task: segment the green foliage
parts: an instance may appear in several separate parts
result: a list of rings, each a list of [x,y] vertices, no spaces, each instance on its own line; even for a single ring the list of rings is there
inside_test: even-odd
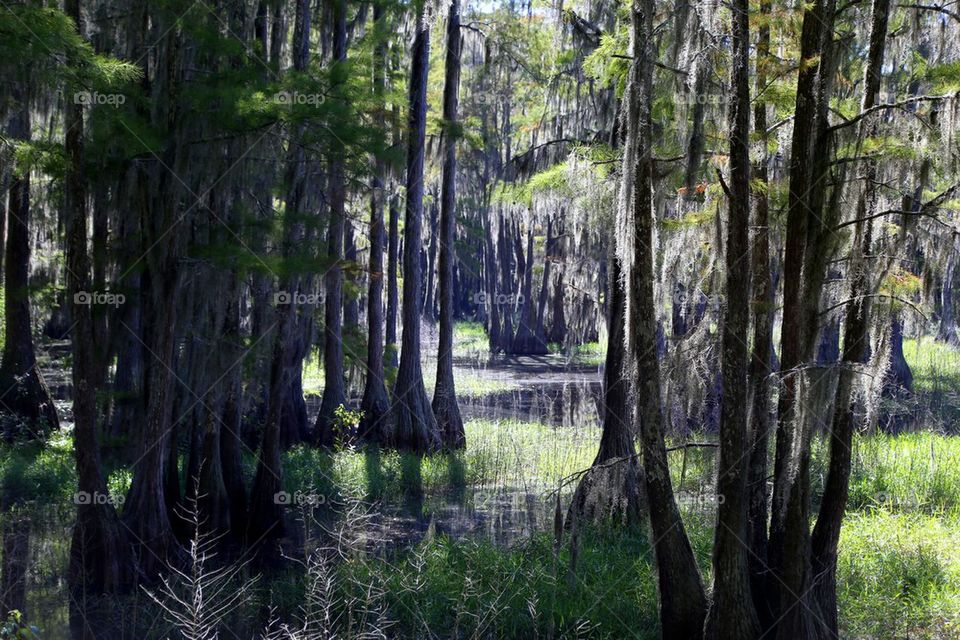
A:
[[[849,509],[868,511],[878,509],[909,512],[940,513],[960,512],[960,440],[929,433],[911,433],[894,436],[880,435],[855,440],[849,499]]]
[[[323,450],[300,445],[284,453],[283,458],[283,489],[292,495],[298,492],[309,494],[324,495],[326,500],[332,500],[340,494],[334,474],[334,457],[328,452]]]
[[[629,44],[629,30],[621,22],[621,27],[613,34],[604,34],[601,38],[600,44],[584,61],[584,70],[599,81],[601,85],[615,87],[618,96],[622,96],[625,90],[630,61],[627,57]]]
[[[333,427],[335,441],[341,445],[349,439],[356,431],[359,424],[363,417],[363,412],[358,410],[353,410],[341,404],[334,409]]]
[[[78,34],[72,19],[58,9],[33,2],[4,4],[2,11],[3,18],[0,22],[0,68],[11,71],[22,80],[28,79],[37,85],[59,86],[65,83],[72,92],[85,88],[103,87],[138,78],[141,71],[133,64],[96,54],[91,45]],[[65,57],[71,64],[64,64]]]
[[[568,576],[572,557],[566,544],[555,557],[552,537],[542,533],[505,550],[488,541],[454,540],[442,537],[426,541],[398,562],[346,563],[340,570],[357,573],[353,582],[384,584],[388,608],[397,618],[397,633],[411,638],[441,629],[456,630],[458,637],[488,636],[507,638],[530,638],[555,634],[559,637],[632,638],[657,638],[656,593],[647,545],[643,537],[619,538],[586,531],[581,533],[575,579]],[[615,587],[618,597],[601,597]]]
[[[960,62],[956,60],[939,64],[925,69],[927,80],[932,83],[934,92],[939,94],[954,93],[960,90]]]
[[[672,231],[703,225],[712,222],[715,218],[717,212],[715,207],[710,207],[700,211],[695,211],[688,213],[677,219],[664,219],[661,224],[665,230]]]
[[[26,624],[21,612],[17,610],[12,610],[7,614],[7,618],[0,625],[0,640],[31,640],[41,638],[40,629],[34,626]]]
[[[32,442],[21,444],[4,446],[0,460],[0,501],[7,507],[32,503],[67,503],[72,497],[72,493],[76,480],[73,462],[69,449]]]
[[[838,593],[844,637],[911,638],[953,638],[960,629],[960,522],[954,517],[945,519],[921,514],[897,514],[882,512],[848,515],[841,536],[841,553],[838,564]]]

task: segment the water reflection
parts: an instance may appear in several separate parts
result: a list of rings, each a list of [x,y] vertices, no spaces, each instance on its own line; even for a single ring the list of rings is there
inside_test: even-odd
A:
[[[423,459],[413,455],[401,456],[399,478],[384,471],[384,453],[372,447],[363,452],[363,476],[369,512],[365,531],[374,553],[390,553],[410,547],[432,535],[487,539],[503,546],[552,526],[553,507],[543,486],[533,486],[497,476],[478,489],[467,476],[475,471],[460,453],[439,459],[444,466],[443,488],[425,489]],[[25,620],[41,628],[41,638],[123,638],[168,637],[173,631],[144,592],[136,592],[120,607],[116,600],[83,596],[71,598],[67,592],[66,580],[73,516],[72,502],[48,506],[33,504],[0,510],[0,532],[3,554],[0,576],[0,600],[5,612],[14,609],[24,612]],[[502,434],[508,445],[514,436],[509,429],[527,429],[526,423],[539,423],[559,429],[597,430],[600,393],[599,373],[595,367],[571,367],[559,355],[540,358],[484,359],[457,363],[457,379],[473,391],[460,395],[464,420],[483,419],[511,425]],[[333,515],[329,505],[318,507],[308,528],[291,525],[292,536],[283,545],[293,552],[304,547],[308,537],[319,537]],[[319,456],[302,472],[325,478],[335,465],[331,456]],[[69,396],[68,385],[56,385],[61,396]],[[593,446],[592,432],[584,445]],[[565,455],[550,449],[550,455]]]

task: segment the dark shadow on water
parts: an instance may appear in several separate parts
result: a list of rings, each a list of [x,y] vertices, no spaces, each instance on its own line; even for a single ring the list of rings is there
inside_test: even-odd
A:
[[[403,492],[402,506],[407,515],[415,517],[418,523],[424,519],[423,509],[424,503],[424,495],[422,471],[423,457],[412,453],[402,453],[400,459],[400,468],[401,474],[400,479]]]
[[[379,446],[375,443],[367,446],[364,450],[364,459],[365,477],[367,488],[367,499],[372,502],[379,501],[384,495],[387,489],[387,478],[384,472],[382,464],[382,458]]]
[[[462,455],[458,453],[447,453],[448,482],[450,489],[450,501],[457,504],[463,503],[467,485],[466,468],[466,464]]]

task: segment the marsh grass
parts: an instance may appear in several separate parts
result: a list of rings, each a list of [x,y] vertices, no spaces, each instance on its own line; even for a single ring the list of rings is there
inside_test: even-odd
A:
[[[886,507],[848,514],[842,532],[838,591],[842,626],[850,637],[931,639],[954,638],[960,636],[960,520],[956,513],[938,516],[920,513],[903,513]]]
[[[656,595],[648,540],[644,531],[613,532],[582,527],[574,543],[569,532],[554,537],[552,492],[592,462],[601,432],[593,421],[572,428],[514,420],[469,419],[466,424],[467,447],[463,452],[422,457],[386,451],[345,447],[331,453],[301,446],[284,454],[284,490],[324,495],[329,524],[356,529],[356,544],[332,547],[329,532],[304,533],[302,561],[263,578],[251,591],[251,605],[238,611],[229,628],[242,637],[271,637],[262,631],[269,618],[303,629],[304,606],[334,619],[333,633],[347,637],[360,628],[368,636],[380,624],[389,637],[658,637]],[[951,425],[937,420],[939,429],[893,435],[858,435],[855,439],[848,511],[842,534],[838,576],[842,636],[854,638],[960,638],[960,437],[949,435]],[[63,577],[68,557],[75,481],[70,430],[66,428],[46,443],[4,447],[0,459],[1,525],[27,516],[31,523],[27,620],[40,626],[43,638],[56,638],[67,622]],[[708,582],[713,532],[716,448],[692,447],[670,452],[671,475],[695,554]],[[905,349],[915,375],[917,395],[928,401],[939,393],[947,416],[960,375],[955,351],[927,343]],[[130,634],[115,637],[154,637],[161,614],[143,593],[110,606]],[[811,468],[815,507],[830,453],[824,439],[816,439]],[[110,466],[108,485],[113,496],[123,496],[130,484],[130,471]],[[458,325],[468,349],[486,349],[485,337],[475,327]],[[417,526],[393,530],[387,525],[412,503]],[[481,525],[458,529],[447,522],[452,506]],[[343,505],[361,505],[367,516],[344,515]],[[563,509],[574,486],[570,482],[559,491]],[[310,551],[306,545],[315,534],[325,542]],[[305,383],[323,372],[308,367]],[[371,534],[374,518],[382,528]]]
[[[904,355],[910,367],[914,377],[915,400],[925,415],[923,427],[928,428],[935,427],[955,433],[960,420],[960,356],[955,348],[927,337],[918,339],[908,339],[904,341]]]
[[[504,541],[486,535],[453,537],[431,533],[409,539],[406,546],[349,560],[337,569],[346,585],[372,581],[388,585],[384,597],[400,636],[418,637],[430,630],[457,630],[462,637],[488,633],[495,637],[575,636],[579,633],[595,637],[656,637],[656,603],[649,549],[643,531],[623,534],[585,530],[578,535],[575,571],[571,571],[571,543],[568,533],[557,550],[548,517],[540,520],[541,528]],[[891,638],[954,637],[960,608],[960,438],[925,432],[894,435],[859,436],[855,439],[849,508],[841,545],[839,583],[842,626],[850,637]],[[325,470],[324,481],[346,497],[395,501],[411,490],[409,469],[416,469],[426,517],[442,517],[442,505],[459,487],[478,509],[496,509],[499,503],[481,501],[483,491],[547,495],[567,476],[590,465],[599,433],[596,428],[568,429],[521,422],[474,420],[467,422],[468,446],[463,454],[429,456],[422,459],[390,452],[339,451],[320,464],[309,450],[290,452],[287,459],[290,478],[310,478],[290,465]],[[671,470],[687,528],[705,578],[709,580],[714,511],[715,448],[694,448],[671,451]],[[829,451],[822,441],[814,446],[814,491],[821,487]],[[539,507],[549,516],[550,502],[546,499]]]
[[[606,354],[606,342],[589,342],[578,345],[566,345],[558,343],[550,343],[548,347],[551,353],[565,355],[570,363],[581,366],[601,366],[605,360]]]

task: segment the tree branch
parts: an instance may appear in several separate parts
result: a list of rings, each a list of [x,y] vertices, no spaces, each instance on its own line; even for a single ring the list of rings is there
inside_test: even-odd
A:
[[[924,95],[912,97],[899,102],[876,105],[863,111],[853,118],[829,127],[828,132],[832,133],[838,130],[852,125],[857,123],[864,118],[876,112],[889,109],[900,109],[911,104],[945,100],[956,97],[956,94],[945,94],[936,96]]]

